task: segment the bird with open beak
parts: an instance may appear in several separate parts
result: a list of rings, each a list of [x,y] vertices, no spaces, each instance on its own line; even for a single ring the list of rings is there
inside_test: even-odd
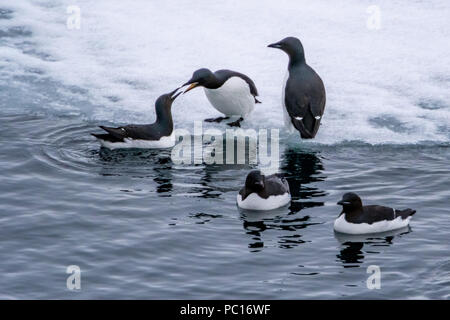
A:
[[[93,133],[92,135],[98,139],[103,147],[111,149],[136,148],[152,149],[155,148],[169,148],[175,146],[175,139],[174,128],[171,110],[172,105],[174,101],[182,92],[178,88],[171,92],[162,95],[156,100],[155,105],[156,121],[151,124],[132,124],[119,127],[112,127],[100,126],[106,133],[99,134]]]

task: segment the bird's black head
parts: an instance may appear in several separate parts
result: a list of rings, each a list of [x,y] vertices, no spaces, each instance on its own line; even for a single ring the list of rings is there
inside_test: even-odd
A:
[[[185,93],[193,89],[198,86],[208,87],[214,83],[215,77],[212,71],[206,68],[201,68],[203,69],[196,70],[193,74],[190,80],[183,85],[182,87],[189,85],[189,87],[183,92]]]
[[[268,45],[268,47],[272,48],[276,48],[281,50],[285,52],[289,55],[290,59],[294,59],[303,61],[304,59],[304,50],[302,44],[298,38],[292,37],[287,37],[278,42]]]
[[[343,199],[336,203],[343,206],[343,212],[349,212],[362,208],[362,201],[360,197],[356,194],[351,192],[349,193],[345,193],[342,198]]]
[[[246,179],[245,186],[246,190],[250,192],[259,192],[263,190],[265,186],[265,176],[258,170],[254,170],[249,173]]]
[[[156,101],[155,105],[158,107],[158,106],[165,107],[170,107],[175,99],[182,93],[181,91],[179,92],[177,91],[181,88],[178,88],[173,91],[169,93],[161,95]]]

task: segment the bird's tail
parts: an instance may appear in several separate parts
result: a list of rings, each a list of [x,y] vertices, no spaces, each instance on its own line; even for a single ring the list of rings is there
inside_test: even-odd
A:
[[[313,134],[306,128],[302,120],[294,118],[291,118],[292,123],[294,127],[298,130],[300,134],[303,139],[310,139],[314,138]]]
[[[415,214],[416,212],[417,211],[409,208],[408,209],[400,210],[396,210],[396,215],[402,217],[402,219],[405,219]]]
[[[123,142],[123,139],[121,139],[109,133],[103,134],[90,133],[92,134],[91,135],[100,140],[102,140],[110,142]],[[103,127],[100,128],[104,129]]]

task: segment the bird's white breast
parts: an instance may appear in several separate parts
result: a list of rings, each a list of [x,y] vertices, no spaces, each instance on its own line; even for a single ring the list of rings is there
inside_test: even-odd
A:
[[[401,216],[393,220],[386,220],[375,222],[371,224],[365,223],[352,223],[348,222],[345,218],[345,214],[341,214],[335,221],[334,226],[334,230],[341,233],[352,234],[364,234],[377,233],[389,231],[399,229],[408,226],[411,216],[403,220]]]
[[[296,132],[295,128],[292,123],[291,119],[287,111],[286,106],[285,100],[286,90],[286,86],[289,76],[289,71],[287,71],[285,75],[285,76],[282,89],[282,104],[285,127],[289,133],[293,133]]]
[[[242,201],[242,197],[239,193],[237,196],[237,203],[240,208],[248,210],[260,210],[258,211],[267,210],[271,210],[287,205],[291,201],[291,197],[289,193],[286,193],[282,195],[276,195],[270,196],[266,199],[262,198],[256,193],[251,193],[253,194],[248,195],[246,199]]]
[[[209,101],[213,106],[216,109],[220,112],[228,116],[240,116],[244,117],[251,113],[255,104],[255,100],[250,91],[250,88],[247,82],[239,77],[235,76],[230,78],[220,87],[216,89],[212,89],[204,88],[206,96]]]
[[[117,149],[137,148],[146,149],[156,149],[169,148],[175,146],[175,136],[174,132],[169,136],[164,136],[157,140],[152,140],[130,139],[124,139],[124,142],[111,142],[99,139],[102,146],[112,150]]]

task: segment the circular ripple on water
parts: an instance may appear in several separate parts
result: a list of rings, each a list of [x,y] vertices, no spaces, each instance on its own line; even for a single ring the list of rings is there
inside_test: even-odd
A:
[[[92,129],[91,125],[80,123],[63,123],[59,122],[58,124],[42,127],[36,132],[33,138],[37,143],[32,147],[34,157],[38,160],[43,162],[48,165],[58,169],[69,171],[75,171],[78,173],[89,173],[94,168],[98,166],[98,157],[99,151],[95,147],[90,138],[90,133]]]
[[[128,175],[142,177],[148,176],[156,166],[163,168],[171,164],[170,155],[170,150],[141,150],[137,149],[125,150],[109,150],[101,147],[94,137],[90,136],[92,132],[99,132],[99,129],[91,123],[58,121],[59,124],[42,126],[35,132],[33,138],[37,143],[32,147],[34,157],[48,165],[61,170],[75,172],[79,174],[90,174],[93,172],[97,173],[100,169],[104,175]]]

